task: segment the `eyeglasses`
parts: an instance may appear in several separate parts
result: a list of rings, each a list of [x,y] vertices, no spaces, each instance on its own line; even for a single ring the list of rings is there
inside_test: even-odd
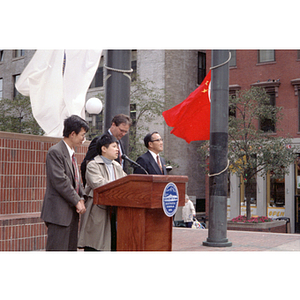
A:
[[[161,138],[159,139],[153,140],[150,142],[154,142],[158,141],[159,142],[164,140]]]
[[[128,131],[120,128],[121,127],[117,126],[121,133],[122,131],[123,134],[127,134]]]

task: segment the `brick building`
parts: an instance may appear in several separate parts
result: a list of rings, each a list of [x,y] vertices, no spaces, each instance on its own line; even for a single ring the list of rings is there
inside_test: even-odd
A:
[[[300,95],[299,91],[300,87],[300,50],[231,50],[232,58],[230,62],[229,79],[229,92],[233,93],[238,90],[243,90],[248,89],[252,86],[257,86],[265,88],[270,97],[272,103],[277,106],[283,107],[283,120],[276,124],[276,128],[273,132],[274,136],[281,136],[285,137],[290,136],[292,139],[292,145],[300,146]],[[289,169],[289,174],[285,176],[285,180],[271,180],[269,176],[263,178],[258,176],[256,182],[256,193],[251,195],[252,199],[251,210],[254,215],[266,215],[270,217],[288,217],[291,221],[291,231],[299,232],[298,215],[298,195],[300,191],[297,187],[298,179],[300,174],[295,165],[291,165]],[[235,175],[231,175],[228,199],[228,215],[229,219],[245,212],[245,206],[241,197],[240,181]],[[206,51],[207,65],[210,68],[211,60],[211,51]]]

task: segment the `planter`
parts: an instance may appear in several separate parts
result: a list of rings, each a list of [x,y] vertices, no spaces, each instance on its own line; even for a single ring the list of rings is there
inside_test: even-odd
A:
[[[245,223],[228,221],[227,224],[227,230],[248,231],[265,232],[286,233],[288,232],[287,228],[287,224],[285,220],[275,220],[275,221],[260,223]]]

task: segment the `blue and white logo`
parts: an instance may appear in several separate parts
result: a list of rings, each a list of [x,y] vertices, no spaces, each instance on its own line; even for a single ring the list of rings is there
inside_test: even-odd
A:
[[[171,182],[167,184],[164,190],[162,198],[162,204],[164,213],[169,217],[172,217],[176,212],[178,207],[179,197],[178,189],[174,183]]]

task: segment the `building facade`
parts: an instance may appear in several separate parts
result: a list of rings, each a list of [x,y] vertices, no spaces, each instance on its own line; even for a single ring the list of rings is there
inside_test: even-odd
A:
[[[17,49],[15,50],[0,50],[0,98],[9,99],[13,99],[16,95],[16,90],[14,85],[20,75],[31,59],[35,52],[35,50],[23,50]]]
[[[236,91],[249,89],[253,86],[263,87],[269,95],[272,104],[282,108],[283,118],[272,130],[272,135],[280,137],[292,137],[292,147],[300,146],[300,95],[299,91],[300,87],[300,55],[299,50],[231,50],[232,58],[230,62],[229,77],[229,93],[234,94]],[[291,232],[299,232],[299,211],[298,196],[300,192],[299,188],[300,174],[296,163],[289,167],[289,172],[283,180],[272,180],[269,175],[265,177],[257,176],[254,191],[251,195],[251,209],[253,215],[262,215],[272,217],[286,217],[290,219]],[[230,175],[229,191],[228,198],[228,218],[230,219],[241,214],[245,214],[244,192],[243,187],[239,179],[234,175]],[[211,60],[211,51],[207,51],[207,64],[210,68]]]
[[[132,50],[132,69],[139,75],[140,79],[152,81],[158,89],[164,89],[168,99],[165,103],[165,109],[168,109],[183,101],[198,85],[204,78],[206,74],[206,66],[205,51],[191,50]],[[201,142],[193,142],[188,144],[183,140],[176,137],[170,134],[171,128],[168,127],[161,116],[151,122],[148,126],[150,131],[158,131],[164,139],[164,150],[163,155],[165,159],[174,163],[171,175],[185,175],[189,177],[187,192],[198,206],[198,210],[204,211],[205,187],[205,177],[203,169],[201,166],[201,159],[197,153],[197,149],[201,144]],[[0,98],[14,99],[16,92],[14,85],[20,75],[34,54],[36,50],[0,50]],[[104,91],[105,79],[105,73],[104,68],[107,52],[103,50],[103,57],[100,62],[99,67],[92,82],[87,94],[87,100],[95,96]],[[90,116],[86,113],[87,120],[90,120]]]
[[[176,105],[186,99],[191,92],[197,88],[204,78],[206,74],[206,68],[205,51],[191,50],[132,50],[132,68],[138,75],[141,80],[148,80],[154,82],[156,88],[160,89],[164,89],[167,96],[165,102],[165,108],[166,110]],[[169,175],[184,175],[189,177],[187,192],[198,207],[198,211],[205,211],[205,174],[201,164],[203,163],[196,150],[200,147],[201,142],[192,142],[189,144],[183,140],[170,134],[171,129],[166,125],[162,116],[152,121],[148,126],[150,132],[158,131],[164,139],[164,148],[163,155],[166,160],[174,163],[173,169]],[[104,91],[105,79],[103,67],[106,61],[106,51],[103,51],[103,58],[100,63],[99,67],[92,85],[87,94],[87,99],[94,96]]]
[[[252,86],[259,86],[265,88],[275,105],[283,107],[283,120],[275,127],[274,136],[292,136],[292,146],[300,146],[300,55],[298,50],[231,50],[232,57],[230,62],[229,75],[229,92],[232,94],[239,90],[248,89]],[[168,97],[165,98],[165,110],[169,109],[186,99],[190,93],[196,89],[208,72],[211,65],[211,50],[132,50],[132,67],[142,80],[152,80],[157,88],[164,89]],[[251,197],[252,215],[266,215],[272,217],[290,217],[291,232],[300,232],[298,213],[299,209],[298,198],[300,194],[300,173],[296,164],[290,166],[288,175],[286,175],[283,181],[273,181],[268,177],[256,176],[255,191]],[[202,162],[197,150],[201,145],[200,141],[188,144],[183,140],[170,134],[171,129],[165,123],[162,117],[158,118],[148,125],[150,131],[158,131],[164,139],[164,159],[174,162],[174,166],[171,175],[185,175],[189,177],[187,192],[197,205],[197,211],[204,210],[203,205],[204,200],[207,196],[207,183],[205,186],[205,172],[201,166]],[[0,98],[13,99],[16,93],[14,84],[34,54],[35,50],[0,50]],[[239,179],[234,175],[230,175],[228,202],[228,218],[232,218],[245,213],[244,193]],[[106,51],[105,50],[94,79],[86,95],[88,99],[104,91],[105,79],[104,70]]]

